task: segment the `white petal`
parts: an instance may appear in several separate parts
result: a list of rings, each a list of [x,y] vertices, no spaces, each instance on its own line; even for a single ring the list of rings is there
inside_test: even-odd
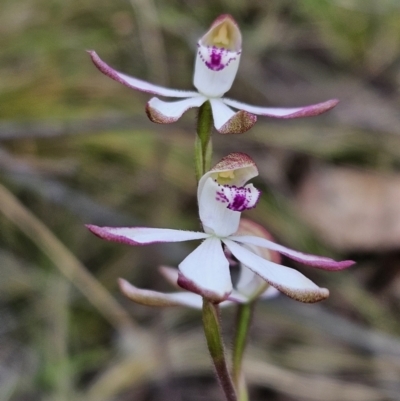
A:
[[[210,100],[214,122],[214,124],[217,130],[221,129],[222,126],[231,118],[235,115],[235,111],[234,111],[223,103],[220,99],[210,99]]]
[[[219,184],[210,177],[203,183],[201,192],[198,199],[199,207],[199,216],[205,232],[222,237],[226,237],[236,232],[239,226],[241,212],[230,210],[225,202],[218,200],[218,193],[220,188]]]
[[[253,236],[242,236],[231,236],[230,239],[244,244],[253,245],[267,248],[278,252],[282,254],[299,262],[312,266],[319,267],[326,270],[339,270],[344,269],[354,264],[355,262],[351,260],[340,261],[338,262],[330,258],[309,254],[304,253],[290,249],[275,243],[264,238]]]
[[[122,293],[136,303],[149,306],[163,307],[178,306],[186,306],[198,309],[202,309],[202,297],[193,293],[187,292],[165,293],[149,290],[137,288],[125,280],[119,278],[119,285]]]
[[[227,106],[219,99],[210,99],[215,127],[217,131],[223,134],[232,134],[243,133],[247,131],[254,125],[257,120],[256,116],[245,111],[240,111],[236,112],[231,109]]]
[[[92,225],[85,226],[93,233],[103,239],[123,243],[130,245],[140,245],[163,242],[179,242],[191,240],[207,238],[210,235],[200,232],[185,231],[179,230],[156,228],[134,227],[100,227]]]
[[[193,83],[199,93],[209,97],[222,97],[231,87],[236,76],[240,61],[240,53],[233,51],[225,51],[222,49],[214,49],[198,44],[198,50],[196,58]],[[219,53],[213,55],[213,50]]]
[[[234,242],[230,240],[223,240],[227,247],[238,260],[259,275],[271,285],[292,298],[302,302],[316,302],[325,299],[329,296],[329,290],[319,287],[299,272],[295,270],[272,262],[262,258]]]
[[[242,134],[250,129],[257,121],[257,117],[253,114],[248,113],[247,111],[241,110],[236,112],[227,106],[219,99],[210,99],[211,106],[214,120],[214,125],[217,131],[221,134]]]
[[[150,120],[156,123],[172,123],[178,120],[182,115],[186,111],[191,108],[201,106],[207,99],[203,96],[197,95],[183,100],[168,102],[162,101],[157,98],[153,98],[147,103],[146,107],[146,111]]]
[[[179,285],[188,290],[199,294],[207,298],[218,302],[226,299],[232,291],[232,285],[231,281],[228,261],[225,256],[222,247],[221,241],[216,238],[208,238],[180,263],[179,268],[182,275],[179,278]]]
[[[284,118],[288,119],[291,118],[314,116],[321,114],[331,109],[337,105],[338,101],[337,99],[333,99],[320,103],[306,106],[291,108],[269,108],[254,106],[234,100],[226,98],[222,99],[222,101],[229,106],[233,107],[240,110],[244,110],[252,114],[267,116],[267,117]]]
[[[139,91],[157,95],[161,96],[172,97],[184,98],[198,95],[197,92],[191,91],[185,91],[167,88],[156,85],[150,83],[124,74],[117,71],[112,68],[99,58],[95,51],[88,51],[93,62],[98,69],[104,74],[116,81],[128,87]]]

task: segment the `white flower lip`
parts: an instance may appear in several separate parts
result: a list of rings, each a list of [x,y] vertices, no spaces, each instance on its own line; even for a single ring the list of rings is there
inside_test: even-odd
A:
[[[329,110],[337,105],[338,99],[332,99],[324,102],[300,107],[284,108],[259,107],[222,97],[230,89],[236,76],[240,61],[242,44],[242,37],[237,24],[230,15],[221,15],[213,23],[210,28],[198,41],[193,79],[193,83],[197,91],[189,91],[167,88],[144,81],[117,71],[101,60],[95,51],[88,51],[95,66],[105,75],[129,88],[154,95],[170,98],[178,98],[178,101],[165,101],[154,97],[146,104],[146,112],[150,120],[156,123],[172,123],[176,121],[188,110],[195,107],[200,107],[205,101],[210,101],[216,130],[223,134],[234,134],[247,132],[256,122],[258,115],[274,118],[286,119],[316,116]]]
[[[218,303],[230,299],[239,302],[252,294],[253,289],[264,290],[261,286],[244,277],[237,290],[233,290],[229,268],[229,261],[223,250],[223,244],[240,263],[271,286],[290,297],[303,302],[317,302],[329,296],[329,290],[319,287],[296,270],[280,265],[275,253],[278,252],[302,263],[328,270],[340,270],[351,266],[354,262],[349,260],[337,262],[329,258],[306,254],[284,247],[273,242],[259,229],[248,224],[240,228],[240,220],[243,203],[234,210],[228,208],[227,202],[221,202],[217,193],[221,185],[238,188],[240,192],[255,194],[257,190],[250,184],[245,185],[247,181],[258,173],[256,166],[250,157],[243,153],[232,153],[223,159],[210,171],[200,179],[198,191],[199,214],[205,232],[198,232],[159,228],[131,227],[100,227],[88,224],[87,228],[100,238],[136,246],[164,242],[178,242],[192,240],[205,240],[180,263],[177,282],[181,287]],[[153,299],[154,304],[171,303],[179,303],[176,297],[162,297],[148,292],[144,293],[124,285],[131,299],[142,297],[142,302],[149,302]],[[264,248],[269,251],[263,252]]]

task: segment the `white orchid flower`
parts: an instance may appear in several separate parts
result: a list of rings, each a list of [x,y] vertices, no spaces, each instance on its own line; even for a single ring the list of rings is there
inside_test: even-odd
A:
[[[330,291],[319,287],[296,270],[268,260],[256,254],[250,247],[262,247],[279,253],[306,264],[329,270],[339,270],[351,266],[354,262],[349,260],[337,262],[329,258],[306,254],[284,247],[260,236],[237,234],[242,211],[255,207],[261,193],[251,184],[244,184],[259,173],[252,159],[244,153],[232,153],[223,159],[200,179],[198,189],[199,216],[205,232],[198,232],[161,228],[127,227],[100,227],[92,225],[87,226],[91,232],[104,239],[136,246],[164,242],[178,242],[201,239],[205,240],[178,265],[179,272],[178,284],[183,288],[207,298],[214,302],[221,302],[228,299],[233,289],[229,267],[229,262],[223,250],[223,246],[241,263],[281,292],[294,299],[304,302],[316,302],[328,297]]]
[[[185,306],[201,310],[203,303],[202,297],[195,293],[187,291],[182,291],[169,293],[165,293],[139,288],[131,284],[127,281],[123,279],[119,279],[119,285],[121,290],[124,295],[136,303],[149,306],[165,307],[180,306]],[[245,266],[239,263],[239,268],[237,280],[232,291],[227,300],[220,303],[221,307],[229,306],[236,303],[249,303],[256,299],[269,299],[278,295],[279,291]],[[240,222],[239,228],[236,234],[245,235],[257,235],[267,239],[271,239],[270,234],[261,226],[250,220],[242,218]],[[173,286],[180,289],[178,284],[179,274],[176,268],[161,266],[159,270],[166,280]],[[261,247],[251,246],[250,249],[259,256],[276,263],[280,263],[280,255],[276,252]]]
[[[320,103],[301,107],[289,108],[269,108],[254,106],[223,97],[226,92],[231,88],[239,66],[242,48],[242,40],[241,33],[234,19],[229,15],[222,15],[213,22],[210,28],[198,42],[193,83],[197,91],[186,91],[162,87],[127,75],[116,71],[99,58],[95,51],[88,51],[95,65],[102,73],[128,87],[143,92],[165,97],[184,99],[176,101],[167,102],[154,97],[147,103],[146,111],[150,120],[156,123],[171,123],[177,121],[188,109],[201,106],[204,102],[209,101],[211,105],[215,127],[221,134],[246,132],[254,125],[257,119],[256,115],[286,119],[318,115],[336,106],[339,100],[333,99]],[[231,108],[239,110],[235,112]]]

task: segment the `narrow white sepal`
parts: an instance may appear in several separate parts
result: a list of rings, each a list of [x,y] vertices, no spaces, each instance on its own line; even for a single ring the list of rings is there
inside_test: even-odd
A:
[[[160,96],[171,97],[184,98],[198,95],[198,93],[193,91],[187,91],[167,88],[150,83],[125,74],[118,71],[114,69],[107,64],[102,60],[100,58],[95,51],[88,51],[95,66],[104,74],[108,76],[118,82],[132,89]]]
[[[130,245],[141,245],[162,242],[179,242],[207,238],[209,235],[205,233],[170,229],[158,228],[136,227],[101,227],[90,225],[86,227],[93,233],[103,239],[117,242],[126,243]]]
[[[223,98],[222,101],[227,105],[240,110],[244,110],[252,114],[261,115],[269,117],[282,118],[295,118],[302,117],[315,116],[320,114],[331,109],[337,105],[338,101],[337,99],[333,99],[323,102],[316,104],[299,107],[289,108],[278,108],[260,107],[251,105],[227,98]]]
[[[198,95],[198,93],[194,91],[181,90],[162,87],[127,75],[119,72],[117,74],[123,82],[122,83],[131,88],[144,92],[154,94],[160,96],[178,98],[185,98]]]
[[[192,307],[200,310],[202,306],[202,299],[199,295],[184,291],[186,292],[163,293],[151,290],[143,289],[134,286],[127,281],[119,278],[119,285],[122,292],[126,297],[139,304],[143,305],[160,307],[183,306]]]
[[[316,302],[325,299],[330,295],[327,289],[321,288],[296,270],[275,263],[262,258],[246,249],[242,246],[228,239],[222,240],[228,248],[238,260],[254,272],[259,275],[271,285],[292,298],[304,302]]]
[[[254,245],[276,251],[288,257],[305,264],[329,270],[340,270],[348,267],[354,264],[354,262],[350,260],[340,261],[336,261],[330,258],[316,255],[308,254],[297,251],[291,249],[275,243],[264,238],[255,236],[239,235],[230,237],[231,240],[250,245]]]

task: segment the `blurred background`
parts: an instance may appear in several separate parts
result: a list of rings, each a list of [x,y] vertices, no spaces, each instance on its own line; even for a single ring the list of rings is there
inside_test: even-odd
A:
[[[95,49],[108,64],[131,75],[173,88],[190,89],[196,42],[220,13],[232,13],[243,33],[243,52],[238,75],[229,96],[252,104],[270,106],[300,106],[338,97],[342,101],[333,111],[319,117],[289,121],[260,118],[254,128],[244,135],[225,136],[214,133],[214,162],[231,151],[247,151],[256,161],[261,173],[254,183],[264,191],[260,204],[246,216],[262,223],[280,243],[303,251],[357,260],[357,266],[339,273],[327,273],[283,260],[286,265],[297,268],[320,285],[329,288],[332,296],[322,304],[304,305],[282,296],[257,306],[246,357],[246,373],[251,389],[251,400],[308,400],[349,401],[400,400],[400,92],[400,2],[396,0],[164,0],[70,1],[50,0],[2,0],[0,20],[0,399],[8,401],[170,401],[223,400],[206,351],[199,312],[182,308],[162,310],[132,304],[118,293],[117,278],[121,276],[140,287],[172,292],[156,271],[160,263],[176,266],[197,244],[169,244],[135,248],[100,240],[83,228],[85,223],[115,226],[126,224],[198,230],[193,163],[195,111],[190,111],[174,125],[155,125],[148,120],[143,109],[149,96],[128,89],[97,72],[84,50]],[[224,333],[228,350],[232,340],[233,310],[223,310]]]

